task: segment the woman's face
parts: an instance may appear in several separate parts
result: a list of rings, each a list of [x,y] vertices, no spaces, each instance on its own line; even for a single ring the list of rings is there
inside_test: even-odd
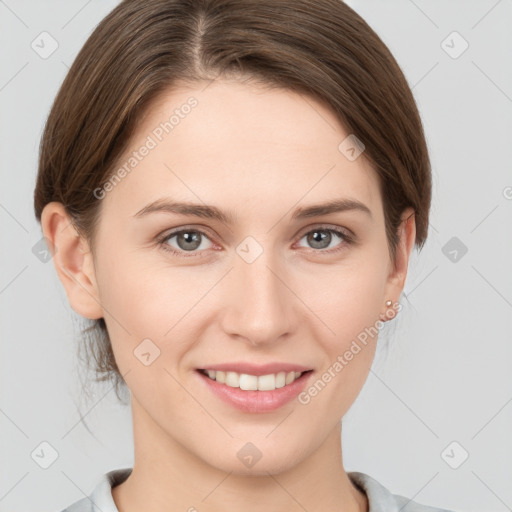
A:
[[[257,474],[291,468],[320,447],[354,401],[366,380],[376,347],[376,333],[388,298],[396,303],[402,290],[408,259],[402,261],[401,274],[394,274],[389,257],[382,204],[376,174],[360,155],[330,110],[312,99],[287,90],[270,90],[254,85],[223,81],[172,90],[152,106],[140,124],[129,148],[119,162],[117,179],[96,194],[101,202],[101,219],[97,233],[93,280],[98,302],[98,315],[105,318],[117,363],[131,391],[136,434],[181,447],[210,465],[232,472]],[[213,380],[198,371],[219,366],[242,375],[243,386],[282,386],[273,391],[242,390]],[[293,366],[309,371],[288,388],[280,375],[258,379],[258,375],[293,371]],[[311,207],[349,200],[365,206],[326,212]],[[186,213],[183,207],[171,207],[172,203],[185,203],[196,209]],[[408,234],[407,256],[414,235]],[[236,386],[236,374],[227,379]],[[245,363],[253,368],[235,366]]]

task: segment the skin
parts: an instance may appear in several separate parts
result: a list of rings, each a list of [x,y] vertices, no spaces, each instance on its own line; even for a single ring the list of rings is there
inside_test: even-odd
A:
[[[155,128],[193,95],[199,104],[119,183],[103,198],[94,256],[85,240],[78,236],[60,202],[47,204],[42,215],[43,234],[58,248],[53,260],[73,310],[86,318],[105,318],[116,360],[130,390],[133,420],[135,461],[131,477],[113,489],[113,498],[120,512],[187,510],[191,507],[210,512],[241,509],[247,512],[320,510],[327,511],[368,511],[367,496],[352,483],[343,467],[340,421],[357,397],[367,377],[375,353],[376,335],[306,406],[295,400],[270,413],[241,412],[210,393],[194,369],[212,364],[242,360],[257,363],[280,361],[302,364],[316,371],[312,383],[344,353],[358,334],[385,317],[387,299],[397,302],[403,289],[416,231],[412,209],[404,211],[395,266],[391,263],[386,239],[383,208],[376,175],[363,155],[351,162],[337,148],[348,135],[327,106],[289,90],[268,89],[256,84],[217,80],[206,87],[204,83],[173,88],[149,108],[120,164],[145,142]],[[153,200],[168,196],[175,200],[214,205],[237,216],[232,227],[217,220],[159,212],[137,219],[133,215]],[[369,207],[371,216],[356,210],[291,221],[295,208],[342,198],[357,199]],[[186,252],[176,236],[165,243],[186,256],[171,254],[155,241],[159,235],[184,226],[204,232],[200,246]],[[322,226],[351,230],[357,243],[351,245],[335,234],[322,247],[306,234]],[[247,236],[255,238],[264,252],[250,264],[235,251]],[[132,352],[147,337],[162,351],[147,367]],[[236,454],[247,442],[253,443],[263,455],[255,465],[247,469]]]

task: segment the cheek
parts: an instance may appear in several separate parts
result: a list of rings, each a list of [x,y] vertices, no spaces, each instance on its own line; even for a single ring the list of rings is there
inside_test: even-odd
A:
[[[320,280],[318,275],[308,283],[310,287],[301,289],[303,294],[308,290],[305,301],[318,318],[314,324],[318,325],[315,336],[326,356],[318,376],[321,382],[316,385],[317,389],[323,389],[322,382],[326,383],[327,393],[322,392],[325,401],[319,407],[329,407],[334,404],[339,414],[343,415],[358,395],[366,379],[374,357],[380,325],[379,316],[382,310],[382,303],[387,270],[384,261],[368,258],[362,259],[357,262],[334,268]],[[319,287],[320,282],[329,283]]]
[[[197,302],[197,291],[190,283],[189,274],[167,267],[148,265],[149,258],[140,258],[128,255],[114,260],[104,258],[97,272],[101,301],[114,353],[119,366],[125,371],[132,367],[134,362],[139,363],[134,357],[134,353],[145,339],[149,339],[160,349],[162,357],[155,359],[157,366],[168,360],[179,361],[180,353],[186,350],[185,343],[169,344],[170,336],[179,336],[181,325],[180,321],[192,307],[194,296]],[[152,345],[147,344],[150,353]],[[171,347],[173,352],[169,354]]]
[[[137,329],[147,329],[160,338],[172,325],[174,319],[184,307],[184,303],[188,303],[186,298],[187,294],[193,295],[193,289],[186,273],[163,263],[149,253],[143,254],[142,250],[139,254],[127,252],[115,260],[105,257],[98,271],[101,292],[100,297],[102,305],[114,316]]]
[[[317,274],[301,286],[303,300],[308,304],[324,325],[324,334],[321,339],[329,340],[330,350],[342,348],[366,328],[374,327],[383,309],[383,296],[386,277],[386,269],[382,262],[369,260],[365,261],[331,268],[323,277]]]

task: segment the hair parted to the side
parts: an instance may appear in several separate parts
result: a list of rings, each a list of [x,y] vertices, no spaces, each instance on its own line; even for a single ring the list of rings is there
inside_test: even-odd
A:
[[[289,89],[313,97],[324,104],[335,114],[349,134],[353,134],[365,144],[364,156],[378,175],[384,209],[386,232],[391,260],[395,260],[401,212],[409,206],[415,210],[416,244],[420,251],[426,241],[431,197],[431,167],[423,127],[413,95],[401,70],[385,44],[354,10],[339,0],[124,0],[98,24],[75,59],[57,95],[49,115],[41,141],[38,173],[34,196],[35,216],[40,221],[43,207],[52,200],[63,203],[77,230],[88,242],[94,254],[94,233],[100,217],[101,203],[94,194],[115,172],[117,161],[127,146],[141,117],[157,97],[177,84],[222,78],[249,79],[274,87]],[[104,319],[99,319],[84,333],[95,361],[96,381],[112,379],[118,393],[119,385],[125,383],[116,364]]]

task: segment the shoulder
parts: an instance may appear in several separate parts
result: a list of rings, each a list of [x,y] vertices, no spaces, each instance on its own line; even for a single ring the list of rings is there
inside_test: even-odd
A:
[[[424,505],[416,502],[403,496],[392,494],[389,490],[376,480],[367,474],[359,472],[348,472],[349,479],[367,494],[369,505],[369,512],[455,512],[450,510]]]
[[[93,490],[90,495],[79,500],[73,503],[60,512],[119,512],[112,497],[112,488],[127,479],[133,468],[121,468],[109,472],[102,475],[96,482]]]

